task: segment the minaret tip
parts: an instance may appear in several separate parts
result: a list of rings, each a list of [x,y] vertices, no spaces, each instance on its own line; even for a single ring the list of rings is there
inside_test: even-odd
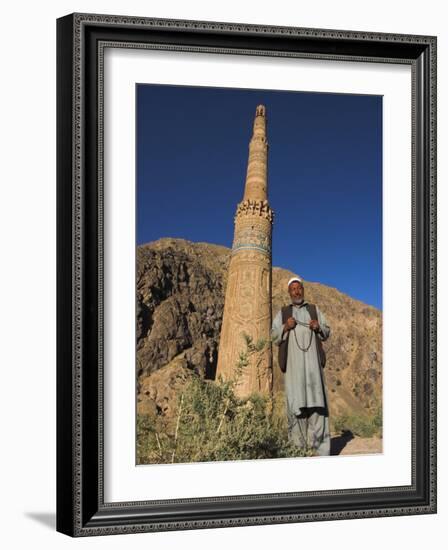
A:
[[[257,106],[256,111],[256,116],[261,116],[265,117],[266,115],[266,109],[264,105],[261,104]]]

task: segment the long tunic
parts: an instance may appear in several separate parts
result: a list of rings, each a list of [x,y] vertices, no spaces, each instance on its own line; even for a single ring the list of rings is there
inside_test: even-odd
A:
[[[315,339],[320,338],[323,342],[330,336],[330,329],[323,314],[316,305],[317,316],[320,327],[320,332],[316,333],[300,323],[308,324],[311,318],[305,306],[305,301],[299,306],[293,305],[293,316],[298,322],[295,328],[290,330],[288,346],[287,367],[285,375],[285,389],[288,414],[299,415],[305,412],[306,408],[326,408],[328,413],[328,404],[324,378],[319,362]],[[281,309],[273,320],[271,335],[275,343],[279,344],[281,338],[286,339],[287,333],[282,336],[283,326]]]

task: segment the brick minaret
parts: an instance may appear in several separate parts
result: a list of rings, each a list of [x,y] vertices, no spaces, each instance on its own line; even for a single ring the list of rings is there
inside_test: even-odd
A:
[[[246,347],[242,334],[246,333],[252,337],[254,342],[261,338],[269,339],[272,320],[271,302],[272,288],[272,275],[271,250],[273,213],[268,203],[267,190],[267,161],[268,145],[266,137],[266,111],[264,105],[259,105],[256,109],[252,138],[250,142],[247,173],[243,200],[236,208],[234,237],[228,275],[216,375],[227,379],[234,375],[240,352],[245,351]],[[262,353],[256,353],[250,357],[250,363],[244,370],[236,391],[241,398],[255,391],[268,394],[272,389],[272,347],[268,345]]]

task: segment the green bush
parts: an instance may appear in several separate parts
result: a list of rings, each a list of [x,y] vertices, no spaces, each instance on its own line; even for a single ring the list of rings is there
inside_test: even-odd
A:
[[[243,399],[238,398],[235,392],[235,387],[242,372],[249,363],[249,357],[262,352],[265,341],[253,343],[250,337],[246,336],[246,350],[240,354],[234,380],[223,381],[221,378],[214,382],[195,377],[191,378],[178,392],[176,413],[173,419],[158,418],[153,420],[148,416],[139,416],[137,422],[137,455],[139,464],[184,462],[218,461],[306,456],[312,453],[302,451],[289,442],[284,412],[284,403],[281,395],[276,397],[254,393]]]
[[[139,415],[137,422],[137,446],[138,464],[159,463],[217,461],[305,456],[310,454],[302,451],[288,441],[287,430],[284,419],[279,412],[285,404],[276,402],[274,398],[255,393],[244,399],[238,399],[231,384],[220,382],[216,383],[196,377],[186,383],[178,397],[177,413],[173,421],[158,425],[150,416]]]

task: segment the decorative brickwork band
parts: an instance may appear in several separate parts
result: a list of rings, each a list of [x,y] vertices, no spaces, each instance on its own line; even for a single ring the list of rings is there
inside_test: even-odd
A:
[[[261,217],[266,218],[269,222],[273,222],[273,211],[270,207],[267,200],[253,200],[247,199],[238,204],[235,219],[240,217],[247,216]]]

